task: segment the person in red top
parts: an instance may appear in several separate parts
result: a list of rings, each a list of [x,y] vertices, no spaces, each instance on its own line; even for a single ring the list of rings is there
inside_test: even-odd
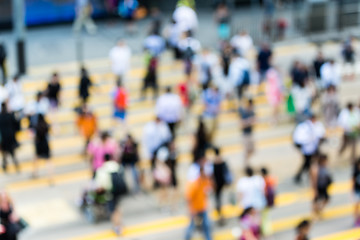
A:
[[[124,86],[123,87],[121,79],[118,79],[116,83],[116,88],[113,94],[114,112],[113,116],[115,120],[120,120],[124,125],[126,122],[126,111],[128,104],[128,93]]]
[[[86,104],[83,104],[82,108],[76,122],[78,128],[80,133],[85,140],[85,143],[84,154],[86,154],[86,150],[89,143],[92,137],[93,137],[97,130],[97,120],[95,116]]]
[[[200,176],[194,181],[189,183],[186,192],[186,198],[188,203],[191,216],[190,224],[187,229],[185,239],[190,240],[195,227],[195,222],[199,219],[202,223],[202,228],[204,232],[205,238],[207,240],[212,240],[210,221],[207,213],[208,203],[208,195],[212,188],[211,179],[204,173],[204,170],[201,166],[200,171]]]

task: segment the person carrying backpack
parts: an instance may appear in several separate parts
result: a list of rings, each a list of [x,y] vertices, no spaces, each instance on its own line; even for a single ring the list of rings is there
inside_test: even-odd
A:
[[[120,236],[122,227],[121,217],[121,212],[119,206],[120,198],[127,193],[127,186],[124,179],[124,171],[120,164],[114,160],[113,156],[109,154],[105,154],[105,163],[97,170],[95,180],[96,185],[99,190],[103,190],[106,192],[108,203],[108,209],[111,215],[111,221],[113,225],[113,229],[116,234]]]

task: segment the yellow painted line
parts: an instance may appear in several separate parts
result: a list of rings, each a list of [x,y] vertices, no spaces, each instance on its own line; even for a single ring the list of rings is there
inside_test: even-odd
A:
[[[37,179],[35,180],[30,180],[23,182],[14,183],[8,185],[7,189],[11,191],[19,191],[27,189],[43,187],[42,179]],[[55,158],[53,164],[56,166],[62,166],[69,165],[77,163],[84,161],[82,157],[78,156],[71,158],[68,155],[63,157]],[[260,148],[265,148],[270,146],[274,146],[274,144],[281,145],[289,143],[289,137],[279,137],[281,138],[261,141],[256,145]],[[243,147],[237,144],[222,147],[222,152],[224,156],[233,154],[240,153]],[[73,173],[74,181],[79,181],[88,179],[88,172],[79,171]],[[192,161],[192,155],[189,153],[181,153],[178,162],[183,163],[188,163]],[[24,171],[32,171],[32,166],[30,162],[25,163],[21,163],[20,167]],[[70,177],[66,174],[55,175],[56,177],[61,184],[62,176],[67,180],[63,183],[67,183],[70,181]],[[141,168],[149,168],[149,161],[142,161]],[[9,168],[9,172],[14,172],[15,170],[12,164]],[[269,146],[269,141],[271,143]],[[67,159],[63,161],[63,159]]]
[[[360,228],[356,228],[352,229],[345,231],[333,234],[330,234],[326,236],[322,237],[315,238],[314,240],[359,240],[360,238]]]
[[[181,217],[176,217],[129,227],[124,227],[124,233],[121,237],[137,237],[157,233],[165,232],[186,227],[189,221],[186,216],[179,216]],[[305,214],[292,217],[276,220],[272,224],[272,228],[275,233],[281,232],[295,228],[298,223],[303,219],[310,217]],[[352,214],[353,207],[349,205],[336,206],[338,207],[329,208],[324,211],[324,220],[330,220],[347,216]],[[82,237],[75,237],[66,240],[81,240],[116,239],[116,235],[111,231],[105,231],[100,233]],[[223,240],[226,239],[233,239],[232,236],[231,231],[227,230],[215,233],[215,239]],[[233,218],[238,216],[241,210],[233,207],[233,211],[228,214],[226,213],[224,214],[226,218]],[[336,234],[334,238],[320,238],[315,240],[358,240],[353,238],[336,238]],[[355,232],[346,233],[345,237],[353,237],[357,235],[359,230]],[[212,212],[211,217],[212,220],[216,220],[216,218]]]

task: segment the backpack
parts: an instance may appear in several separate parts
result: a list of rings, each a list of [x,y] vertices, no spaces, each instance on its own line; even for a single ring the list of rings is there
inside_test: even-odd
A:
[[[118,171],[120,172],[115,172],[111,173],[112,188],[111,193],[115,196],[120,196],[124,195],[128,192],[128,188],[125,181],[123,172]]]
[[[250,74],[249,70],[244,70],[243,72],[242,85],[250,85]]]
[[[193,50],[189,45],[185,50],[183,54],[184,58],[187,60],[191,60],[195,54]]]
[[[119,89],[116,94],[115,100],[115,104],[116,108],[124,110],[125,108],[126,110],[127,104],[127,95],[125,91],[126,90],[120,89]]]

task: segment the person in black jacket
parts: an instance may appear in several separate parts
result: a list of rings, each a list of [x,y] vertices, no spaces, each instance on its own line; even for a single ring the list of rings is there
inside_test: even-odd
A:
[[[221,212],[222,204],[222,196],[223,188],[228,184],[229,184],[230,179],[227,179],[230,173],[229,174],[229,169],[226,163],[220,154],[220,150],[216,148],[215,151],[215,157],[213,167],[213,178],[215,186],[215,191],[216,209],[220,217],[219,220],[219,225],[221,226],[225,224],[224,219]]]
[[[137,166],[139,159],[138,149],[138,145],[130,134],[126,136],[126,140],[121,144],[122,150],[121,158],[121,162],[124,167],[125,168],[129,167],[131,169],[133,177],[134,183],[134,191],[135,193],[140,191],[140,183],[139,174]]]
[[[18,144],[15,137],[17,124],[15,117],[13,114],[8,112],[6,103],[2,103],[1,107],[0,120],[0,129],[1,145],[1,149],[3,158],[3,162],[2,167],[5,173],[7,170],[7,155],[11,155],[13,161],[16,168],[19,173],[20,170],[19,165],[15,155],[15,150],[18,145]]]
[[[47,161],[48,169],[49,181],[51,185],[52,183],[52,172],[53,172],[50,160],[51,154],[50,156],[49,137],[49,133],[50,127],[48,123],[46,121],[44,115],[40,114],[39,113],[37,124],[34,129],[35,133],[35,140],[36,158],[34,162],[34,169],[33,176],[37,178],[38,172],[38,160],[40,159],[44,159]]]
[[[78,90],[79,92],[79,96],[83,103],[87,103],[88,99],[89,95],[90,97],[90,92],[89,92],[91,85],[92,87],[92,82],[90,78],[89,77],[87,70],[83,67],[81,69],[81,76]]]

